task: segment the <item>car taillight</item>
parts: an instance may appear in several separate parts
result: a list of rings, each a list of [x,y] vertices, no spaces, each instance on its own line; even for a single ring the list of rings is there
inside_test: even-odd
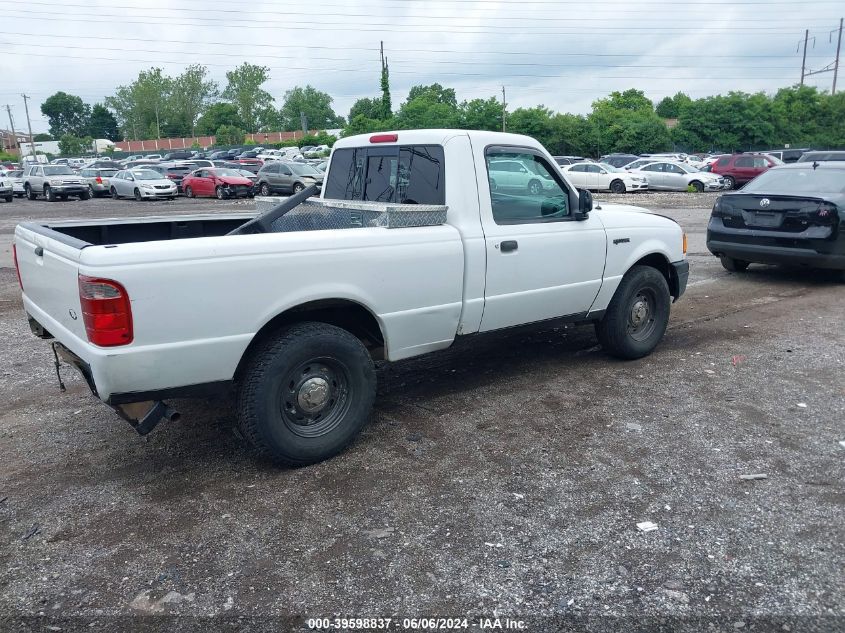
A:
[[[112,280],[95,278],[79,275],[78,280],[82,314],[88,340],[95,345],[105,347],[124,345],[131,343],[133,339],[133,329],[130,300],[128,294],[122,285]]]
[[[23,290],[23,286],[17,257],[16,252],[16,246],[13,242],[13,259],[19,283],[21,290]]]
[[[102,177],[98,176],[97,176],[95,180],[96,180],[97,184],[102,184],[103,182]]]

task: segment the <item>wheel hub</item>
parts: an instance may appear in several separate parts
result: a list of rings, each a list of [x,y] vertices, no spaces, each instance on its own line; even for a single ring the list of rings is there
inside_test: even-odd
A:
[[[641,327],[644,323],[648,321],[650,311],[648,301],[643,297],[639,297],[633,304],[631,312],[631,323],[635,329]]]
[[[303,382],[297,393],[297,404],[303,411],[309,414],[313,414],[319,412],[325,407],[329,400],[330,388],[328,381],[321,377],[312,377]]]

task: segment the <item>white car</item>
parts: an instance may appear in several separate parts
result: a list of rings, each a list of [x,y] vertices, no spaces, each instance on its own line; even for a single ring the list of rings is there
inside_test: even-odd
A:
[[[111,196],[115,199],[126,197],[132,197],[138,200],[154,198],[164,198],[175,199],[178,194],[177,186],[171,180],[162,177],[160,173],[147,169],[122,170],[109,178]]]
[[[521,160],[511,159],[498,159],[489,161],[488,176],[491,189],[495,191],[508,192],[526,192],[534,196],[541,195],[547,189],[554,185],[552,178],[546,173],[538,173],[534,170],[529,168],[529,164]]]
[[[593,163],[577,163],[562,168],[571,182],[579,189],[587,189],[593,191],[609,191],[620,194],[627,192],[648,190],[649,182],[645,176],[629,173],[625,169],[616,168],[609,164]]]
[[[647,177],[650,188],[654,190],[675,191],[688,191],[691,187],[695,192],[712,191],[718,191],[726,188],[726,183],[720,176],[707,172],[701,171],[685,163],[670,161],[655,161],[633,170],[631,173],[635,174],[639,173]]]
[[[350,445],[369,419],[377,390],[376,361],[396,361],[450,348],[457,338],[549,320],[593,325],[605,352],[621,358],[638,359],[652,352],[666,332],[672,302],[684,293],[689,273],[683,230],[674,220],[609,203],[593,209],[591,192],[576,190],[537,140],[516,134],[451,130],[413,130],[352,136],[337,141],[320,199],[311,186],[280,205],[269,199],[269,211],[157,217],[28,222],[15,227],[14,245],[24,307],[35,335],[52,341],[56,353],[79,370],[96,397],[113,407],[141,434],[149,433],[161,418],[178,419],[163,398],[197,397],[236,389],[238,416],[245,438],[280,465],[304,465],[327,459]],[[487,174],[502,173],[501,163],[521,166],[548,184],[537,196],[493,187]],[[69,425],[67,432],[87,432]]]
[[[23,181],[24,170],[14,170],[6,172],[5,176],[12,180],[13,194],[17,197],[22,197],[25,195],[25,191]]]

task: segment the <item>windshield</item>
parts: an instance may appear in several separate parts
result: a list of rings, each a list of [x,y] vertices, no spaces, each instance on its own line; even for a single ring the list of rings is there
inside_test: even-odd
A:
[[[108,177],[109,176],[114,176],[117,172],[118,174],[118,170],[114,169],[100,169],[102,170],[98,170],[99,175]]]
[[[65,166],[44,166],[44,174],[48,176],[61,175],[74,175],[74,173],[69,167]]]
[[[742,191],[747,193],[780,194],[790,195],[801,194],[845,193],[845,169],[813,169],[810,164],[806,168],[772,169],[763,173],[744,187]]]
[[[8,175],[13,178],[22,177],[23,175],[23,171],[20,171],[16,170],[14,171],[10,171]]]
[[[232,169],[227,169],[217,169],[214,173],[219,176],[228,177],[242,177],[238,170]]]
[[[132,171],[131,173],[136,180],[159,180],[163,177],[157,172],[150,170],[139,170],[137,171]]]
[[[243,176],[247,178],[251,179],[256,177],[256,175],[251,172],[244,170],[237,170],[239,175]]]
[[[291,163],[289,166],[294,174],[304,176],[322,176],[322,173],[317,170],[309,165],[305,164],[301,164]]]

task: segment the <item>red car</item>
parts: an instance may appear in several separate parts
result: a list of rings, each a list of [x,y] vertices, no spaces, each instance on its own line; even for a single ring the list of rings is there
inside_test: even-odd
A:
[[[770,168],[783,163],[774,157],[764,154],[741,153],[737,154],[720,156],[711,166],[710,172],[722,176],[728,184],[728,189],[735,189],[749,182]]]
[[[183,177],[181,184],[182,189],[186,196],[190,198],[201,196],[215,196],[219,199],[226,199],[232,197],[254,197],[253,182],[233,169],[221,168],[203,168],[192,172]]]

